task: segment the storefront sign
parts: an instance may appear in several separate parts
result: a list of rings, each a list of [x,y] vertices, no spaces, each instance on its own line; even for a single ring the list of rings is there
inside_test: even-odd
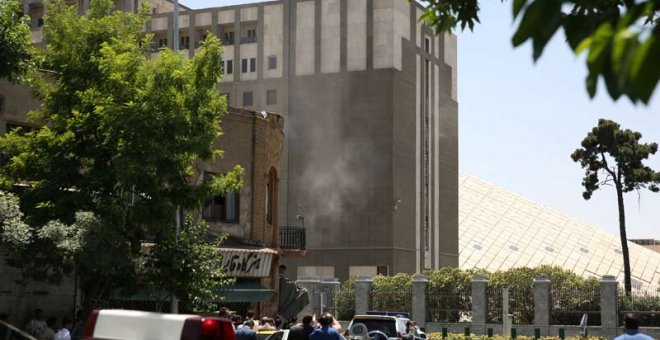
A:
[[[221,254],[223,255],[222,264],[225,275],[232,277],[269,277],[270,273],[273,255],[275,251],[265,248],[263,249],[220,249]]]

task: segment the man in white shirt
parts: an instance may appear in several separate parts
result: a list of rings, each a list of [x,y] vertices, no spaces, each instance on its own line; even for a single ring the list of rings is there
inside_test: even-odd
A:
[[[71,340],[70,330],[72,329],[73,325],[73,324],[72,320],[68,318],[64,318],[62,323],[63,327],[55,334],[55,336],[54,340]]]

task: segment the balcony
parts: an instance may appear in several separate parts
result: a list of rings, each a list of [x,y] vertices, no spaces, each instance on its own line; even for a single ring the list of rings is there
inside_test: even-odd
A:
[[[257,36],[244,36],[246,37],[241,37],[241,43],[253,43],[257,42]]]
[[[306,233],[305,228],[293,226],[279,226],[280,238],[280,249],[290,252],[304,252],[306,249]]]

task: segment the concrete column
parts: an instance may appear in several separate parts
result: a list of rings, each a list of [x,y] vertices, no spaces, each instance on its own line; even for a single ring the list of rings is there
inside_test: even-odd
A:
[[[612,338],[616,336],[618,331],[617,298],[618,283],[614,276],[603,276],[601,280],[600,302],[601,314],[601,321],[603,336],[608,338]]]
[[[412,319],[418,323],[420,327],[426,327],[427,313],[427,301],[428,283],[428,279],[425,275],[421,274],[415,274],[412,279]]]
[[[302,316],[307,313],[311,313],[314,314],[319,308],[319,301],[318,297],[319,295],[320,281],[318,277],[298,277],[296,283],[301,287],[307,289],[309,296],[309,303],[298,315],[298,320],[302,320]]]
[[[487,320],[487,285],[488,281],[485,276],[477,275],[472,278],[472,327],[475,334],[485,333]]]
[[[355,314],[358,315],[365,314],[370,308],[371,303],[370,298],[370,293],[373,281],[372,277],[360,277],[356,280],[355,295]]]
[[[542,335],[548,335],[550,320],[551,305],[550,294],[551,283],[548,277],[539,277],[534,279],[533,283],[534,301],[534,324],[536,328],[540,328]]]
[[[320,282],[320,297],[319,295],[320,303],[320,312],[331,312],[333,315],[336,314],[334,299],[335,296],[340,289],[340,281],[336,278],[323,278]]]

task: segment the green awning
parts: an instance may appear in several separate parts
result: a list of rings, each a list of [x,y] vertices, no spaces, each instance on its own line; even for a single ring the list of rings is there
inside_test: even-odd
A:
[[[151,289],[147,288],[134,291],[129,291],[123,288],[115,288],[109,293],[109,298],[115,300],[138,301],[155,301],[169,296],[169,293],[163,290],[159,290]]]
[[[263,287],[259,283],[252,281],[239,281],[231,285],[223,286],[218,289],[218,296],[223,297],[222,302],[249,302],[264,301],[270,299],[274,291]]]

